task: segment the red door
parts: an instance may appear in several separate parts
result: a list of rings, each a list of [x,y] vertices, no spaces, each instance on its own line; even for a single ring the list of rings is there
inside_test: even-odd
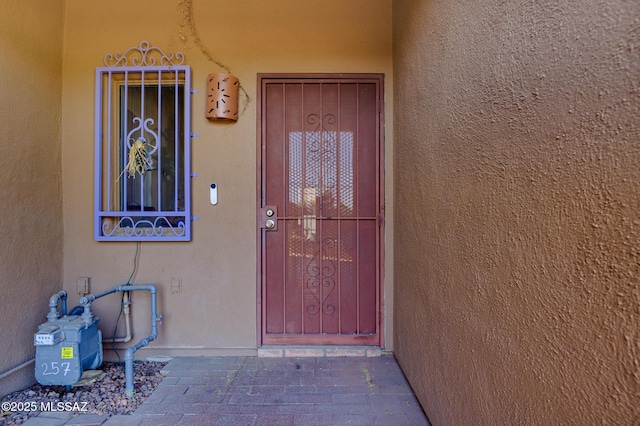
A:
[[[313,76],[260,75],[260,135],[259,256],[261,264],[260,284],[261,344],[380,345],[380,280],[382,217],[381,141],[382,79],[381,75]]]

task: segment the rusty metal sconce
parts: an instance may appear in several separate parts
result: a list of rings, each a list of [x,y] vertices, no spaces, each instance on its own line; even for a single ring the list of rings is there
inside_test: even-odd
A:
[[[213,73],[208,75],[207,85],[206,110],[206,119],[215,120],[238,121],[238,117],[239,79],[230,74],[218,73]]]

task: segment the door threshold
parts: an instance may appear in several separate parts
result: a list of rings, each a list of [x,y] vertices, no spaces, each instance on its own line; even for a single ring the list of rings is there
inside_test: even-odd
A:
[[[384,351],[381,347],[367,346],[300,346],[296,345],[278,346],[269,345],[258,348],[258,357],[271,358],[291,358],[314,357],[370,357],[391,356],[392,352]]]

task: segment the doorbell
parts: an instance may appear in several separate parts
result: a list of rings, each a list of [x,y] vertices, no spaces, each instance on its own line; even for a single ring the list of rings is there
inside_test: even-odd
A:
[[[216,205],[218,201],[218,197],[217,184],[215,183],[211,183],[210,188],[210,202],[212,205]]]

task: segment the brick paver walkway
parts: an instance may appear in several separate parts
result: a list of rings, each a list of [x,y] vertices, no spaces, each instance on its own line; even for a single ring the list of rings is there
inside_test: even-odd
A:
[[[109,426],[170,425],[270,425],[378,425],[409,426],[430,425],[395,359],[391,356],[376,357],[304,358],[214,357],[175,357],[165,368],[167,375],[149,398],[131,415],[118,415],[104,420],[86,418],[84,423],[81,416],[71,419],[67,424],[93,424]],[[40,416],[31,420],[45,420]]]

